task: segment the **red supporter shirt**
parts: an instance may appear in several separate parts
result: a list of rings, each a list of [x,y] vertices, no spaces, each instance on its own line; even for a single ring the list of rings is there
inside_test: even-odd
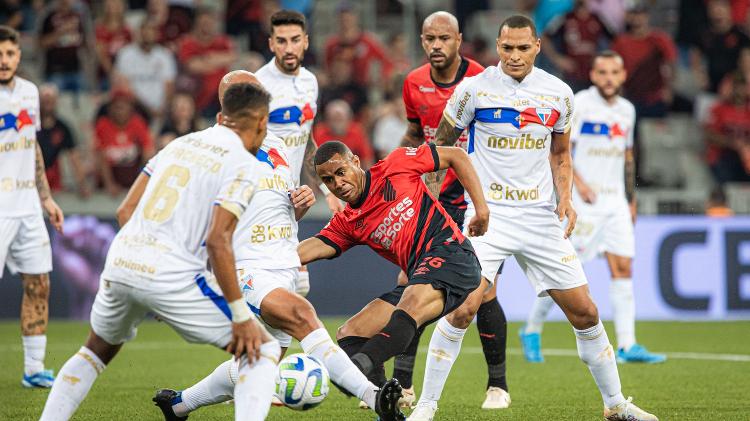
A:
[[[233,49],[233,45],[230,39],[225,36],[217,36],[210,42],[206,44],[200,43],[196,38],[191,35],[186,35],[180,43],[178,57],[181,64],[184,65],[191,59],[195,57],[207,55],[213,53],[220,53],[231,52]],[[203,110],[214,101],[218,101],[216,93],[222,78],[229,70],[228,68],[218,68],[211,72],[201,75],[195,75],[199,77],[197,92],[195,100],[197,110]]]
[[[141,170],[143,158],[145,150],[150,150],[153,142],[146,122],[139,115],[133,115],[126,125],[121,127],[117,125],[107,116],[100,117],[97,121],[95,126],[96,138],[95,148],[102,152],[112,170],[115,181],[123,187],[129,188]]]
[[[415,123],[419,123],[422,128],[426,142],[434,142],[437,128],[442,117],[443,111],[456,86],[466,77],[473,76],[482,72],[484,67],[471,59],[461,58],[461,64],[453,82],[446,84],[436,82],[432,79],[430,71],[431,65],[427,63],[415,69],[408,74],[405,80],[402,94],[408,121]],[[465,208],[464,190],[452,169],[449,169],[441,189],[439,200],[444,207],[452,207]],[[465,130],[455,145],[465,149],[468,135]]]
[[[736,139],[750,139],[750,107],[744,106],[740,106],[729,103],[720,102],[715,105],[711,109],[708,123],[708,127],[721,134],[728,137],[730,142]],[[713,165],[725,154],[732,154],[736,153],[734,149],[727,148],[709,143],[707,147],[706,159],[709,164]]]
[[[117,30],[112,31],[103,24],[100,24],[95,27],[95,36],[97,44],[103,46],[110,59],[114,62],[117,52],[132,41],[132,35],[129,29],[125,25]],[[99,76],[103,76],[104,72],[100,65],[99,70]]]
[[[369,163],[374,162],[374,152],[372,147],[363,127],[359,123],[352,121],[348,128],[347,132],[341,136],[335,135],[325,123],[316,124],[313,130],[313,135],[315,142],[319,145],[331,140],[338,140],[346,144],[354,154],[358,156],[363,161]]]
[[[356,245],[364,244],[389,261],[396,264],[409,275],[412,271],[421,255],[435,246],[456,241],[462,244],[465,239],[457,225],[448,215],[440,204],[434,199],[421,179],[422,174],[436,171],[439,167],[439,158],[434,143],[414,148],[398,148],[365,173],[365,187],[359,203],[347,205],[344,211],[335,214],[329,223],[316,237],[337,250],[337,255]]]
[[[665,64],[673,63],[677,58],[677,49],[670,37],[664,32],[654,30],[644,38],[637,38],[627,34],[623,34],[617,37],[613,43],[611,48],[622,56],[628,76],[624,86],[627,98],[641,103],[652,104],[663,100],[663,90],[667,83],[663,77],[661,68]]]
[[[553,21],[547,31],[551,36],[559,41],[562,47],[562,53],[576,63],[576,69],[565,76],[580,82],[589,82],[589,72],[591,68],[591,63],[602,42],[611,40],[614,36],[610,30],[596,14],[590,13],[585,17],[580,16],[574,11]]]
[[[380,61],[382,79],[388,79],[393,71],[393,64],[384,49],[381,43],[373,36],[363,31],[357,40],[352,44],[345,43],[336,35],[332,36],[326,41],[325,48],[325,53],[326,67],[330,69],[331,64],[338,55],[343,59],[352,63],[352,76],[356,83],[365,86],[370,82],[369,73],[372,60]]]

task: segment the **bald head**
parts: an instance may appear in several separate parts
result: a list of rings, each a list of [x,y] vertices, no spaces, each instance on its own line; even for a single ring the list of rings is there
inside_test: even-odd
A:
[[[423,34],[427,28],[432,28],[438,26],[442,29],[448,29],[452,31],[457,34],[459,33],[459,27],[458,22],[456,17],[450,13],[445,11],[438,11],[429,15],[423,22],[422,30]]]
[[[262,85],[253,73],[243,70],[237,70],[227,73],[221,80],[218,90],[219,101],[223,108],[223,101],[225,93],[231,85],[239,83],[248,83],[260,86],[262,87]]]
[[[451,69],[456,70],[459,62],[459,50],[462,40],[462,36],[459,31],[458,22],[455,16],[445,11],[439,11],[433,13],[426,18],[423,23],[421,37],[421,41],[422,47],[429,59],[433,71],[450,73]],[[451,74],[447,75],[448,81],[452,80],[455,75]]]

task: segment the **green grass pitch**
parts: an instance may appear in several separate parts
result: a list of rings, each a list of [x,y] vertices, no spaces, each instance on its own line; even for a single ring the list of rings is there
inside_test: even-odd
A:
[[[691,322],[646,322],[638,324],[638,340],[654,351],[670,353],[670,359],[662,365],[619,365],[625,396],[633,395],[636,403],[658,415],[663,420],[750,420],[750,321],[713,323]],[[549,351],[544,364],[528,364],[520,356],[517,335],[518,324],[509,325],[508,379],[513,402],[510,409],[502,411],[484,411],[479,408],[484,396],[486,377],[484,361],[476,329],[471,327],[464,341],[462,353],[454,366],[442,398],[437,420],[601,420],[601,400],[587,369],[576,356],[574,338],[568,324],[550,323],[545,326],[544,345]],[[161,413],[149,400],[156,389],[162,387],[184,388],[208,373],[226,357],[222,352],[207,346],[188,345],[164,324],[149,322],[142,325],[137,339],[126,347],[99,378],[74,419],[81,420],[161,420]],[[44,390],[26,390],[21,387],[22,353],[17,322],[0,322],[0,420],[35,420],[39,417],[48,392]],[[273,408],[267,420],[374,420],[374,412],[357,409],[357,400],[346,398],[334,388],[322,406],[306,412],[297,412],[284,408]],[[88,327],[84,323],[54,321],[49,327],[47,366],[57,370],[84,341]],[[192,413],[190,420],[221,420],[234,419],[231,405],[218,405]],[[428,330],[423,337],[415,375],[417,390],[421,387],[425,350],[432,330]],[[342,320],[328,319],[325,324],[332,332]],[[614,337],[612,326],[607,324],[610,339]],[[300,349],[295,345],[290,351],[295,352]]]

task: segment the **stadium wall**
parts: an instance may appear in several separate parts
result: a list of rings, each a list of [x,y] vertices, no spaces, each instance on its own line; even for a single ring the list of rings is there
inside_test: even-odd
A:
[[[636,257],[634,267],[635,292],[638,318],[652,320],[705,320],[750,319],[750,217],[715,219],[700,217],[677,217],[655,216],[639,218],[636,228]],[[52,317],[86,319],[98,285],[98,279],[108,246],[115,232],[115,222],[110,219],[74,215],[67,218],[64,236],[51,233],[55,267],[52,277],[52,291],[50,309]],[[398,269],[365,247],[356,247],[338,259],[310,264],[312,290],[309,297],[321,315],[352,315],[373,298],[393,287]],[[510,320],[524,320],[534,298],[532,290],[515,261],[510,259],[500,280],[498,296]],[[611,318],[611,308],[608,297],[609,273],[603,258],[585,264],[592,294],[605,320]],[[18,318],[22,290],[20,279],[6,271],[0,284],[0,318]],[[301,237],[306,239],[323,227],[326,221],[303,221],[300,227]],[[556,308],[551,315],[551,319],[562,319],[562,313]]]

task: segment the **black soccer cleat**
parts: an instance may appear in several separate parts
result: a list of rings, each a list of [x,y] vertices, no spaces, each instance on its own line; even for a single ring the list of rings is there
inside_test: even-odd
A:
[[[379,390],[376,397],[375,408],[374,408],[379,417],[379,421],[404,421],[407,419],[400,409],[398,403],[402,395],[402,388],[397,379],[388,380]]]
[[[172,405],[181,401],[181,392],[169,389],[159,389],[156,393],[152,400],[161,410],[166,421],[182,421],[187,420],[188,416],[181,417],[177,416],[172,409]]]

